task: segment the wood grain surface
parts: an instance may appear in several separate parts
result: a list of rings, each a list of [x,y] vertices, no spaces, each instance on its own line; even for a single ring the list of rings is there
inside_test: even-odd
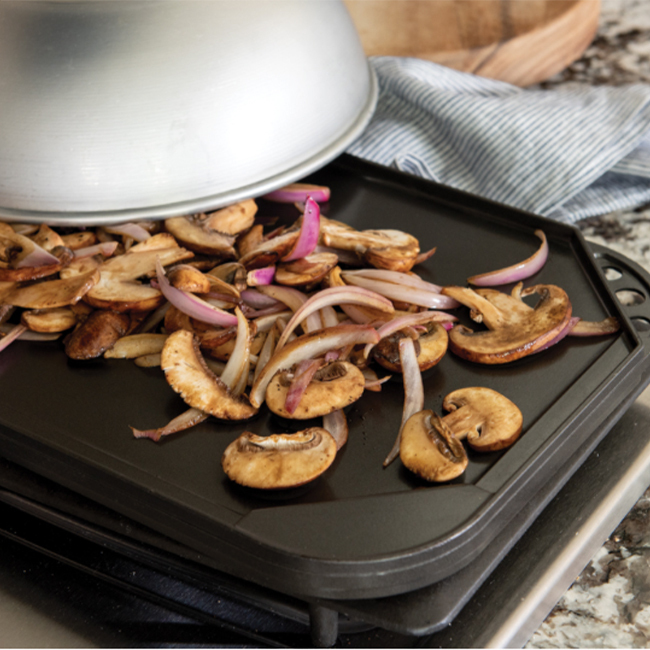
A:
[[[600,13],[600,0],[344,0],[360,35],[367,55],[413,56],[437,62],[455,69],[509,82],[521,86],[527,86],[547,79],[578,59],[594,38]]]

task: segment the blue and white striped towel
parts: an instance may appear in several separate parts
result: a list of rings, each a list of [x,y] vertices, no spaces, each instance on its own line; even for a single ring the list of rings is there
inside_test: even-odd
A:
[[[370,60],[377,74],[380,91],[376,111],[366,130],[348,149],[348,153],[427,178],[500,202],[566,222],[622,209],[631,209],[650,202],[650,86],[606,87],[567,86],[552,90],[522,89],[509,84],[456,71],[424,60],[394,57],[375,57]]]

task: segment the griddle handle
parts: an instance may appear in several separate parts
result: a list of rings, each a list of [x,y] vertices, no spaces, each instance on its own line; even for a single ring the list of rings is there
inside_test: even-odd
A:
[[[604,246],[590,242],[588,243],[605,278],[610,271],[616,274],[607,279],[608,286],[621,309],[628,317],[641,339],[647,341],[650,337],[650,275],[646,269],[623,255]],[[650,348],[646,343],[645,347],[647,355]],[[629,300],[622,300],[628,293]]]
[[[337,640],[339,629],[339,616],[337,611],[315,604],[310,604],[309,609],[311,638],[314,647],[325,648],[333,647]]]

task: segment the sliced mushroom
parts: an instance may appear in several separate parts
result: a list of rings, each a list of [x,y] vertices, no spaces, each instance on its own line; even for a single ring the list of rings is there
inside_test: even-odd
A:
[[[445,482],[458,477],[464,472],[468,464],[468,458],[463,445],[453,434],[450,429],[438,415],[430,410],[423,410],[416,413],[409,418],[402,429],[399,455],[404,465],[411,471],[428,481],[435,482]]]
[[[55,248],[51,251],[47,251],[27,237],[15,233],[10,236],[0,234],[0,241],[4,240],[7,245],[3,250],[9,258],[9,263],[0,266],[0,281],[9,281],[18,282],[38,279],[50,276],[59,272],[74,258],[74,254],[70,249],[60,246]]]
[[[249,199],[221,209],[198,218],[203,227],[222,234],[234,236],[248,230],[254,225],[255,215],[257,211],[257,206],[254,200]]]
[[[354,251],[373,266],[396,271],[407,272],[413,267],[420,252],[419,240],[409,234],[398,230],[388,229],[358,231],[335,221],[321,217],[321,240],[326,246],[343,250]]]
[[[467,438],[467,442],[474,450],[487,452],[500,450],[513,444],[520,436],[523,424],[523,417],[521,411],[513,402],[497,391],[484,387],[469,387],[454,391],[446,396],[443,402],[443,408],[450,412],[442,418],[457,439],[461,440]]]
[[[140,282],[140,278],[155,276],[157,259],[164,266],[178,263],[192,257],[193,253],[179,246],[168,233],[160,233],[132,247],[125,254],[107,259],[99,266],[100,276],[99,281],[84,298],[87,302],[97,308],[118,311],[149,311],[163,304],[164,298],[161,292],[147,283]],[[66,275],[73,274],[70,269]]]
[[[73,310],[69,307],[59,307],[61,308],[27,310],[22,313],[20,321],[32,331],[47,333],[63,332],[74,327],[77,322],[77,317]]]
[[[168,335],[153,333],[141,333],[139,334],[131,334],[123,337],[116,341],[114,345],[104,353],[104,358],[131,359],[161,353],[163,346]]]
[[[256,224],[249,231],[239,236],[237,240],[236,244],[240,257],[243,257],[263,243],[264,239],[264,228],[262,224]]]
[[[208,350],[211,357],[224,361],[229,359],[235,347],[236,327],[217,330],[208,331],[199,335],[201,349]],[[251,323],[251,332],[250,353],[256,355],[259,353],[266,338],[266,333],[256,331],[255,323]]]
[[[172,285],[176,288],[187,292],[196,293],[208,293],[211,288],[211,282],[207,275],[192,266],[185,264],[179,264],[167,270],[167,276]]]
[[[445,287],[441,292],[469,307],[473,311],[475,320],[480,320],[489,329],[482,331],[475,331],[458,324],[449,332],[449,344],[452,351],[459,356],[471,361],[487,364],[500,364],[510,362],[541,350],[556,338],[567,326],[571,317],[572,307],[566,292],[554,285],[537,285],[526,290],[525,295],[536,293],[542,296],[535,308],[530,307],[516,297],[490,289],[473,290],[465,287]]]
[[[267,267],[275,264],[287,254],[292,249],[300,234],[299,227],[292,226],[292,228],[277,235],[265,238],[262,242],[244,255],[239,260],[248,270]]]
[[[65,342],[65,351],[68,357],[77,360],[85,360],[97,358],[114,345],[116,341],[127,333],[130,323],[128,315],[107,310],[96,310],[89,315],[87,319],[74,330]]]
[[[197,340],[192,332],[185,330],[177,330],[167,338],[161,354],[161,366],[170,385],[184,400],[189,406],[224,420],[243,420],[251,417],[258,412],[244,397],[234,396],[225,384],[209,369],[200,353]]]
[[[84,230],[78,232],[62,235],[63,245],[74,251],[89,247],[97,243],[97,238],[95,233],[91,230]]]
[[[278,264],[275,274],[275,281],[279,284],[290,286],[302,286],[311,285],[321,281],[338,263],[338,257],[332,253],[314,253],[303,258],[290,262],[286,262]]]
[[[365,387],[365,377],[359,368],[346,361],[334,361],[328,363],[316,371],[311,382],[307,385],[297,406],[290,414],[285,405],[291,386],[292,370],[285,370],[277,373],[267,387],[265,400],[267,405],[272,412],[284,418],[301,419],[307,419],[323,416],[337,410],[342,409],[359,399],[363,394]]]
[[[315,479],[328,469],[336,456],[336,443],[328,431],[319,427],[314,427],[292,434],[275,434],[264,437],[250,432],[245,432],[227,447],[222,457],[222,466],[226,474],[230,479],[243,486],[259,489],[284,489],[301,486]]]
[[[399,353],[399,340],[414,332],[417,336],[415,343],[418,364],[422,372],[429,369],[439,363],[447,351],[449,337],[446,329],[439,323],[433,321],[426,324],[426,331],[420,333],[409,327],[410,332],[401,330],[381,340],[372,350],[372,358],[383,367],[393,372],[402,372]]]
[[[228,262],[223,264],[218,265],[208,272],[208,275],[212,276],[232,286],[237,292],[241,292],[247,288],[246,280],[247,274],[246,268],[240,262]]]
[[[66,248],[63,238],[55,231],[46,224],[42,224],[37,232],[30,238],[37,244],[49,252],[58,247]]]
[[[98,270],[92,270],[73,277],[50,280],[24,285],[14,283],[0,284],[0,303],[12,305],[28,309],[48,309],[73,305],[84,297],[98,282],[100,276]]]
[[[223,259],[234,259],[236,255],[234,247],[235,238],[209,229],[199,219],[182,216],[180,217],[173,217],[165,220],[165,228],[181,245],[195,252],[218,256]]]

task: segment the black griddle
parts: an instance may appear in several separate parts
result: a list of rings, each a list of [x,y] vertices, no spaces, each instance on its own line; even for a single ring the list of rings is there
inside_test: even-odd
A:
[[[425,406],[440,412],[443,396],[460,386],[485,385],[504,393],[522,408],[525,432],[512,449],[484,455],[471,453],[467,473],[446,485],[427,485],[396,463],[382,470],[382,462],[400,426],[403,390],[399,379],[386,384],[381,393],[369,393],[349,408],[350,439],[328,472],[316,482],[299,490],[260,494],[229,483],[219,467],[222,450],[245,429],[267,434],[293,426],[263,412],[250,423],[221,424],[212,420],[157,444],[133,438],[128,425],[144,428],[159,426],[187,408],[167,385],[159,370],[139,368],[129,362],[108,359],[76,364],[65,357],[59,344],[20,342],[0,354],[0,456],[156,533],[147,542],[167,550],[159,540],[171,540],[178,556],[259,587],[322,605],[325,612],[333,600],[350,602],[350,610],[362,611],[366,603],[412,594],[456,575],[489,550],[491,568],[562,486],[650,380],[646,328],[650,323],[648,301],[623,307],[614,294],[622,288],[648,296],[650,281],[640,267],[601,248],[594,255],[577,229],[345,155],[308,179],[332,187],[332,201],[322,209],[328,216],[359,228],[399,228],[417,235],[424,249],[437,245],[437,253],[418,270],[425,279],[440,284],[465,284],[466,277],[516,262],[534,253],[539,243],[533,230],[543,228],[551,245],[548,264],[525,284],[552,283],[562,286],[572,299],[574,314],[590,321],[616,315],[623,326],[617,335],[592,339],[567,338],[546,352],[500,367],[476,365],[449,354],[425,376]],[[261,205],[261,214],[282,216],[290,206]],[[616,269],[621,277],[613,282],[605,279],[605,269]],[[439,622],[429,621],[417,629],[433,630]]]

